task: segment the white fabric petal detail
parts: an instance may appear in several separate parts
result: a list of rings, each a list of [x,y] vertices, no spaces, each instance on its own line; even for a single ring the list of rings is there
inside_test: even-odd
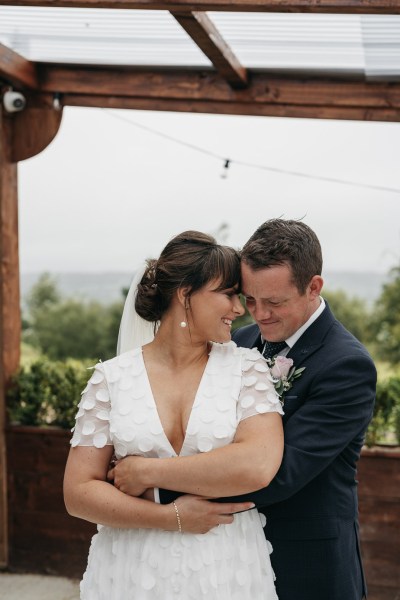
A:
[[[258,362],[254,365],[254,369],[259,372],[264,373],[269,372],[269,368],[268,367],[265,363]]]
[[[254,397],[250,395],[245,395],[247,396],[243,396],[240,400],[240,405],[244,408],[248,408],[254,404],[255,402],[255,401]]]
[[[95,423],[92,421],[86,421],[83,426],[82,429],[83,436],[84,435],[88,435],[92,434],[95,430]]]
[[[98,384],[102,382],[104,378],[104,376],[102,372],[96,369],[89,381],[89,383],[94,384]]]
[[[96,398],[101,402],[109,402],[109,393],[107,389],[101,388],[103,389],[99,389],[96,393]]]
[[[98,433],[94,436],[93,440],[94,446],[97,448],[103,448],[107,443],[107,436],[103,433]]]

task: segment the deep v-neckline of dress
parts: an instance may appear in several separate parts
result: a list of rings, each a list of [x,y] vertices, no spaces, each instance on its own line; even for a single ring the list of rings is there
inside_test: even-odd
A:
[[[201,389],[203,385],[210,362],[214,346],[211,342],[211,348],[203,371],[192,403],[181,447],[178,452],[175,450],[166,433],[159,413],[157,403],[152,388],[149,376],[143,354],[143,348],[141,348],[141,352],[140,354],[151,401],[164,437],[174,456],[181,456],[184,448],[188,433],[189,427],[191,423],[194,409],[197,404]]]

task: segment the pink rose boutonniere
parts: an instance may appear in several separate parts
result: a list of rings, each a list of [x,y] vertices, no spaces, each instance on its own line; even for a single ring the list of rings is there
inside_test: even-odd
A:
[[[305,368],[296,369],[293,365],[293,360],[284,356],[279,355],[272,358],[267,359],[267,363],[270,368],[270,372],[273,379],[274,386],[276,391],[280,397],[280,400],[283,406],[284,400],[284,394],[292,387],[293,383],[292,383],[296,378],[300,377]]]

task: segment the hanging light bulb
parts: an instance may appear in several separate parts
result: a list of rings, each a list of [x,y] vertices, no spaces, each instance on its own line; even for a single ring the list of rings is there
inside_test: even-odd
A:
[[[228,174],[228,170],[230,165],[230,159],[225,159],[222,173],[221,174],[221,178],[226,179]]]

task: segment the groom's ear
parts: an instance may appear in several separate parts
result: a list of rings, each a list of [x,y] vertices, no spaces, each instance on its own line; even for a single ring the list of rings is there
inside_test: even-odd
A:
[[[308,289],[309,289],[310,297],[313,299],[318,296],[320,295],[323,285],[323,280],[321,276],[317,275],[314,275],[310,281]]]

